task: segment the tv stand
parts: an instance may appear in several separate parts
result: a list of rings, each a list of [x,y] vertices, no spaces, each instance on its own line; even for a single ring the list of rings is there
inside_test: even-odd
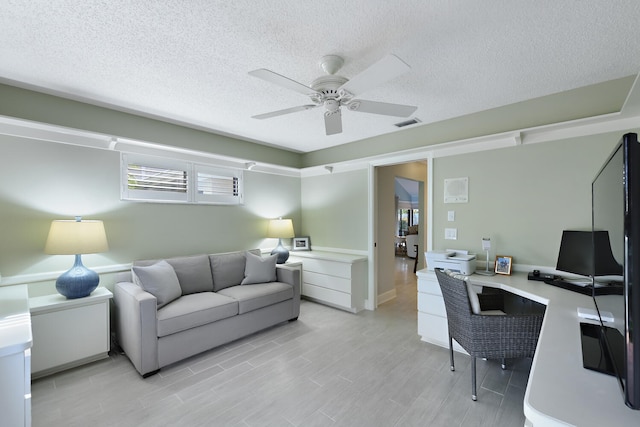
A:
[[[611,284],[604,286],[599,286],[595,287],[595,293],[592,285],[588,285],[584,286],[557,278],[559,279],[544,280],[544,283],[589,296],[594,295],[623,295],[623,287],[619,284]]]

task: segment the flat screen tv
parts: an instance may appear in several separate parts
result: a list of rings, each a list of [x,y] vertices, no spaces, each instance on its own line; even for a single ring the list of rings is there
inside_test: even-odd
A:
[[[623,137],[592,182],[592,232],[603,231],[608,232],[612,252],[616,262],[623,266],[622,276],[601,278],[593,275],[593,290],[603,282],[622,281],[623,295],[605,295],[594,293],[593,298],[600,317],[600,322],[595,332],[591,330],[601,344],[604,363],[618,377],[626,405],[634,409],[640,409],[640,147],[636,133],[627,133]],[[597,256],[597,251],[593,250],[593,257]],[[613,321],[608,317],[609,313],[613,315]],[[591,246],[596,245],[595,238]]]

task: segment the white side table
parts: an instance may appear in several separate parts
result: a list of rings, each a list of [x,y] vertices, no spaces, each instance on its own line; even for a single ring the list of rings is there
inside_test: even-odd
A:
[[[108,289],[99,286],[89,297],[74,299],[69,299],[59,294],[34,297],[29,299],[33,339],[33,344],[31,362],[32,378],[37,378],[94,361],[108,357],[110,346],[110,335],[109,302],[113,295]]]
[[[0,286],[0,426],[31,426],[31,397],[30,360],[32,341],[31,325],[28,304],[28,291],[26,285],[16,285],[12,286]]]

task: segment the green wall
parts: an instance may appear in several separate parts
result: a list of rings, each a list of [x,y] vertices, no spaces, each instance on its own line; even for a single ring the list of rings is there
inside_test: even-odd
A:
[[[65,270],[71,267],[74,257],[45,255],[43,250],[50,223],[54,219],[71,219],[76,215],[81,215],[86,219],[100,219],[104,221],[110,250],[103,254],[82,256],[86,265],[91,268],[116,264],[125,264],[138,259],[230,251],[260,247],[267,249],[277,245],[276,239],[265,239],[268,218],[281,217],[292,218],[299,235],[301,220],[300,179],[248,171],[244,171],[245,205],[238,206],[167,204],[120,201],[120,154],[116,152],[5,136],[0,136],[0,271],[4,277],[44,273]]]
[[[482,237],[490,237],[492,242],[491,261],[496,254],[514,256],[513,262],[519,264],[555,267],[562,230],[567,229],[589,229],[591,225],[591,181],[624,132],[606,134],[521,146],[434,159],[434,249],[467,249],[480,254],[477,258],[485,260],[481,245]],[[469,177],[469,203],[444,204],[444,178]],[[444,239],[444,228],[457,228],[459,237],[456,241]],[[455,222],[447,222],[447,213],[450,209],[455,211]]]
[[[365,168],[356,171],[328,174],[303,178],[301,183],[302,229],[303,235],[310,236],[311,246],[319,247],[338,248],[350,250],[366,251],[368,247],[368,172]]]
[[[293,152],[209,132],[110,109],[2,84],[0,84],[0,115],[14,117],[110,135],[183,148],[272,164],[293,167],[301,167],[301,155]]]

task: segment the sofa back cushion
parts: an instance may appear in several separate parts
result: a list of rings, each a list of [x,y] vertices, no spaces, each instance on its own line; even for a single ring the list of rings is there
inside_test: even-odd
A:
[[[209,255],[210,266],[213,279],[213,289],[215,292],[233,286],[240,285],[245,276],[245,272],[246,260],[244,251]],[[259,248],[248,251],[256,255],[260,255]]]
[[[195,256],[177,257],[167,259],[167,262],[172,265],[179,280],[182,291],[182,295],[186,295],[201,292],[209,292],[213,291],[213,281],[208,256],[206,255],[197,255]]]
[[[213,291],[213,282],[207,254],[191,256],[168,258],[165,261],[169,263],[173,268],[180,284],[182,295],[186,295],[200,292]],[[134,262],[134,266],[148,266],[156,263],[160,260],[139,260]]]

